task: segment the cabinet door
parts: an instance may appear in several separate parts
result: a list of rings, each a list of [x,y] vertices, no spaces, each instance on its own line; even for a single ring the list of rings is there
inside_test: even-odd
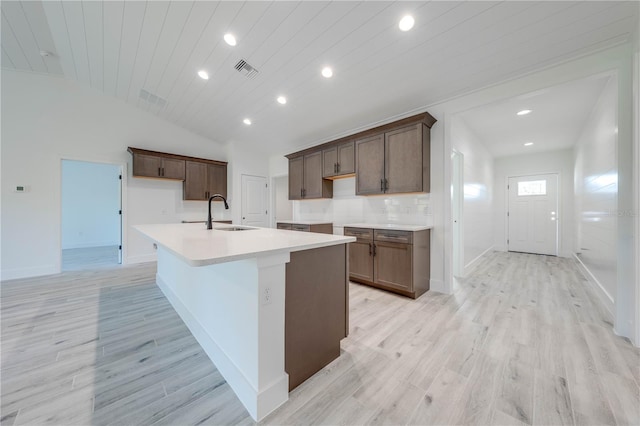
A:
[[[302,198],[302,194],[304,179],[303,169],[304,167],[304,158],[301,156],[289,160],[289,200],[299,200]]]
[[[206,200],[206,194],[208,190],[207,173],[208,164],[194,161],[186,161],[185,168],[185,179],[183,187],[183,200]]]
[[[423,154],[422,131],[421,125],[413,125],[385,133],[385,166],[386,192],[390,193],[423,192]]]
[[[185,179],[185,160],[181,160],[169,158],[162,158],[162,178],[172,179],[183,180]]]
[[[350,174],[355,173],[355,145],[353,141],[347,143],[339,145],[337,148],[338,168],[337,170],[339,175]]]
[[[379,194],[384,192],[384,157],[385,153],[384,146],[384,133],[355,141],[356,157],[356,195]]]
[[[323,198],[322,185],[323,185],[322,176],[322,150],[315,153],[304,155],[304,187],[303,198],[307,199],[318,198]]]
[[[323,177],[330,177],[334,176],[338,174],[337,170],[338,160],[338,147],[332,147],[322,151],[323,160]]]
[[[410,292],[413,291],[412,272],[412,245],[395,243],[382,242],[376,241],[375,246],[374,269],[374,282],[381,285]]]
[[[161,157],[143,154],[133,154],[133,176],[148,177],[160,177],[161,173]]]
[[[207,171],[208,193],[207,197],[209,197],[215,194],[219,194],[226,198],[227,196],[227,169],[226,165],[208,164]]]
[[[292,228],[292,224],[286,223],[277,223],[277,229],[286,230],[291,230]]]
[[[349,274],[350,278],[373,282],[373,265],[372,242],[365,240],[359,240],[348,244],[349,258]]]

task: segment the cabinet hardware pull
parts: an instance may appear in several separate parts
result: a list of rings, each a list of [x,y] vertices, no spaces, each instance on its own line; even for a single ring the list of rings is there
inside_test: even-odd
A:
[[[337,173],[337,163],[334,163],[334,173]]]
[[[382,178],[380,181],[381,184],[380,189],[381,192],[384,192],[384,181]]]
[[[165,176],[165,170],[163,166],[162,171],[162,176]]]
[[[300,194],[301,199],[303,196],[303,190],[301,187]]]
[[[341,172],[340,171],[340,163],[337,163],[337,173]]]
[[[158,176],[161,176],[161,169],[159,166],[158,171]]]
[[[369,245],[369,254],[371,257],[372,253],[372,243],[367,244]]]
[[[372,243],[373,249],[373,255],[375,258],[376,254],[376,244],[374,243]]]
[[[389,189],[388,184],[388,180],[386,179],[384,179],[385,183],[385,191]]]

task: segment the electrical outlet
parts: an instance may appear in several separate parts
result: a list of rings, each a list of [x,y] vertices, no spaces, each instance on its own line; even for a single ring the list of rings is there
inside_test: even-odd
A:
[[[262,304],[265,305],[270,304],[272,300],[272,295],[270,287],[265,287],[267,288],[264,288],[262,296]]]

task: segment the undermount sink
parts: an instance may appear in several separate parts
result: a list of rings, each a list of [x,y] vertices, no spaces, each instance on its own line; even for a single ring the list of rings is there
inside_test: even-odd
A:
[[[214,228],[214,230],[225,231],[237,231],[252,230],[256,228],[239,227],[233,226],[235,227],[216,228]]]

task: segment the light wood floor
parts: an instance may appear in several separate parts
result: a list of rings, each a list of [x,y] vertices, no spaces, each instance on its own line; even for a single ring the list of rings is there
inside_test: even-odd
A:
[[[291,393],[289,401],[266,419],[263,424],[410,424],[545,425],[568,424],[640,424],[640,351],[611,332],[611,320],[571,260],[542,256],[498,252],[490,254],[453,296],[429,292],[416,301],[352,283],[350,291],[351,335],[342,342],[343,355]],[[155,264],[67,273],[61,275],[1,283],[2,335],[1,424],[252,424],[247,413],[155,285]]]
[[[119,249],[117,245],[107,246],[67,249],[62,250],[62,271],[69,271],[95,269],[103,267],[112,267],[119,264]]]

